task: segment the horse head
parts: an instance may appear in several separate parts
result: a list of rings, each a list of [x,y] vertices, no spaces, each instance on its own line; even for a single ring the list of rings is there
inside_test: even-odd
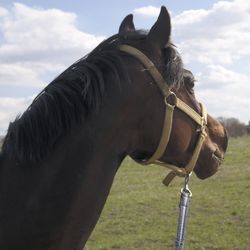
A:
[[[125,42],[130,48],[121,49],[136,58],[133,62],[134,65],[130,75],[134,76],[137,71],[137,77],[134,77],[134,81],[143,83],[141,90],[146,98],[141,104],[140,117],[137,134],[132,141],[133,146],[130,150],[130,156],[137,161],[145,164],[152,163],[169,166],[179,175],[184,175],[189,173],[193,170],[199,178],[203,179],[212,175],[216,172],[224,157],[227,146],[227,134],[222,124],[204,111],[203,105],[198,102],[195,96],[194,89],[195,78],[190,71],[184,69],[180,56],[171,42],[171,24],[169,14],[165,7],[162,7],[158,19],[143,39],[133,40],[132,38],[136,31],[133,22],[133,16],[129,15],[124,19],[119,28],[119,34],[124,37]],[[173,110],[171,125],[164,125],[164,120],[167,120],[168,110],[164,119],[164,110],[166,109],[166,102]],[[158,144],[165,140],[160,138],[165,135],[163,130],[168,126],[169,138],[165,144],[164,150],[159,148]],[[160,150],[162,154],[158,154],[158,159],[154,158],[154,152]],[[181,168],[189,171],[183,172]],[[127,65],[132,65],[131,60]],[[139,74],[142,79],[137,79]],[[137,100],[135,105],[139,106]],[[132,50],[136,47],[136,51]]]

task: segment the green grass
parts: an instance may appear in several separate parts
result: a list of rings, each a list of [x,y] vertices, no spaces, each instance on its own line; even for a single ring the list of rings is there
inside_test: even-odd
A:
[[[149,166],[145,167],[138,165],[128,158],[120,168],[100,219],[88,242],[90,250],[118,249],[123,250],[137,249],[148,250],[160,250],[173,249],[177,226],[178,208],[180,192],[183,182],[180,178],[174,180],[170,187],[166,188],[161,182],[165,176],[167,172],[164,168],[156,166]],[[200,250],[204,249],[209,250],[229,250],[233,249],[242,250],[250,250],[250,137],[241,137],[243,138],[231,139],[225,161],[219,172],[214,176],[206,180],[199,180],[194,174],[191,178],[190,185],[193,195],[190,206],[187,230],[186,250]]]

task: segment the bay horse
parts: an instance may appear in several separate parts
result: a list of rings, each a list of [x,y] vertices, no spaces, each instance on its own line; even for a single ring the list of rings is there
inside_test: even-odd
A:
[[[161,153],[156,161],[178,167],[171,169],[176,173],[192,161],[195,174],[202,179],[209,177],[217,171],[227,147],[227,137],[223,126],[216,120],[204,112],[203,107],[196,99],[194,93],[194,78],[191,72],[184,69],[181,58],[170,39],[171,33],[170,17],[166,8],[162,6],[158,19],[148,32],[136,30],[133,23],[132,15],[128,15],[121,24],[118,33],[104,41],[89,54],[72,65],[48,85],[34,100],[27,110],[10,124],[4,141],[0,158],[0,250],[78,250],[83,248],[97,222],[110,190],[115,175],[123,159],[128,156],[141,163],[147,163],[156,150]],[[167,134],[162,133],[165,122],[171,119],[171,128]],[[166,141],[164,137],[169,138],[158,151],[159,141]],[[202,136],[202,142],[198,149],[197,142]],[[163,96],[164,91],[169,94]],[[196,154],[196,161],[192,160]]]

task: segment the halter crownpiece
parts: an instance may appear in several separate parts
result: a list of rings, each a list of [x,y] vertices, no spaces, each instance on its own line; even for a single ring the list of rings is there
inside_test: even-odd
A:
[[[189,106],[175,95],[168,86],[166,82],[152,61],[144,54],[139,50],[129,45],[120,45],[118,49],[122,51],[133,56],[141,62],[147,69],[147,70],[159,88],[164,98],[165,106],[166,104],[164,123],[163,125],[161,138],[157,148],[154,154],[148,159],[140,160],[135,160],[139,163],[145,165],[151,164],[155,164],[163,166],[171,169],[172,170],[166,177],[163,182],[167,187],[175,176],[185,177],[190,174],[193,170],[195,166],[199,156],[201,149],[203,143],[207,135],[205,130],[207,123],[207,113],[205,108],[201,103],[201,115],[197,113],[194,109]],[[199,133],[199,138],[191,158],[187,165],[183,168],[170,164],[163,162],[159,160],[163,155],[165,151],[169,141],[172,128],[173,114],[175,108],[177,108],[186,114],[194,121],[200,126]],[[170,104],[167,100],[169,96],[174,96],[174,104]]]

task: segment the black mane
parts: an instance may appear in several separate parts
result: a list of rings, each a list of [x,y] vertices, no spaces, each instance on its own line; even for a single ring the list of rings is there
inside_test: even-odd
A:
[[[104,41],[93,50],[90,54],[73,64],[48,85],[34,100],[25,112],[9,124],[8,131],[3,144],[2,151],[4,154],[20,163],[25,162],[38,162],[52,150],[61,137],[67,133],[72,126],[82,123],[91,112],[97,111],[102,101],[105,91],[105,75],[107,70],[112,72],[116,78],[118,83],[123,79],[129,80],[126,68],[121,59],[117,47],[121,44],[126,43],[128,36],[124,37],[121,35],[115,35]],[[182,80],[183,75],[182,70],[183,69],[180,57],[172,45],[166,48],[168,60],[165,65],[166,69],[165,79],[169,85],[178,85]],[[147,34],[140,32],[132,32],[129,37],[131,39],[136,40],[145,38]]]

